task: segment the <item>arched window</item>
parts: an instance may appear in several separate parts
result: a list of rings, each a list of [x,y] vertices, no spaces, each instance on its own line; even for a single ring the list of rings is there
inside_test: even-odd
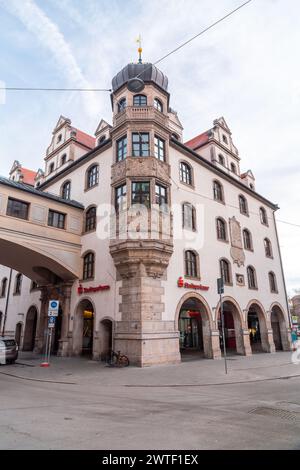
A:
[[[83,280],[93,279],[94,275],[95,261],[95,257],[94,253],[90,252],[84,256],[83,265]]]
[[[186,184],[191,185],[192,185],[192,170],[189,164],[185,162],[181,162],[180,165],[180,181]]]
[[[15,285],[14,294],[16,295],[20,295],[21,293],[22,281],[22,277],[23,277],[21,273],[20,273],[16,275],[15,281]]]
[[[274,273],[273,272],[269,272],[269,278],[270,290],[272,293],[276,293],[278,292],[277,285],[276,277]]]
[[[96,229],[96,214],[97,210],[96,206],[93,206],[88,209],[87,210],[85,214],[85,232],[88,232]]]
[[[123,112],[121,111],[125,110],[127,102],[126,104],[126,98],[123,98],[119,101],[118,106],[118,112]]]
[[[214,200],[221,202],[224,202],[224,198],[223,187],[220,182],[214,180],[213,185]]]
[[[221,165],[224,166],[225,166],[225,159],[223,155],[219,154],[218,156],[218,160]]]
[[[237,169],[235,164],[233,163],[231,163],[231,169],[232,173],[236,174],[237,173]]]
[[[273,257],[272,246],[270,240],[267,238],[265,238],[264,241],[265,253],[266,257],[272,258]]]
[[[155,109],[156,109],[161,112],[163,112],[163,107],[162,103],[159,99],[155,98],[154,101],[154,105]]]
[[[54,170],[54,163],[52,162],[49,166],[49,174],[51,174]]]
[[[185,251],[185,275],[189,277],[197,278],[198,276],[197,256],[196,253],[190,250],[186,250],[188,251]]]
[[[69,180],[62,185],[61,192],[61,197],[66,200],[70,200],[71,196],[71,183]]]
[[[188,203],[184,203],[183,205],[182,203],[182,212],[183,228],[191,230],[196,230],[196,213],[195,208],[192,204]]]
[[[224,284],[229,285],[232,283],[231,268],[229,261],[228,261],[225,259],[221,259],[220,262],[220,273],[223,280]]]
[[[94,165],[87,170],[87,174],[86,185],[87,189],[91,188],[97,185],[99,181],[99,167],[98,165]]]
[[[248,266],[247,269],[248,285],[249,289],[257,289],[257,285],[256,274],[255,270],[252,266]]]
[[[227,231],[226,222],[221,218],[217,218],[216,220],[217,236],[218,240],[227,241]]]
[[[147,97],[144,95],[135,95],[133,98],[133,106],[141,107],[142,106],[147,106]]]
[[[38,285],[37,282],[32,280],[30,286],[30,292],[38,289]]]
[[[1,284],[1,293],[0,297],[5,297],[6,295],[7,281],[8,283],[7,278],[3,278]]]
[[[266,211],[262,206],[260,209],[260,219],[262,224],[268,226],[268,220]]]
[[[253,250],[252,237],[251,233],[248,229],[244,229],[243,232],[243,236],[244,246],[245,250],[249,250],[251,251]]]
[[[242,195],[240,195],[239,198],[239,203],[240,213],[246,215],[248,215],[248,204],[246,198]]]

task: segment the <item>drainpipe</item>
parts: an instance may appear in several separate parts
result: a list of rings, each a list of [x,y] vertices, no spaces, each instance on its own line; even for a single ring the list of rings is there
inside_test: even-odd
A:
[[[4,314],[4,318],[2,330],[2,336],[4,336],[6,323],[8,310],[8,307],[10,295],[11,282],[12,278],[12,273],[13,269],[10,269],[9,281],[8,285],[8,289],[6,299],[5,310]]]
[[[273,210],[273,215],[275,231],[277,240],[277,247],[278,247],[280,263],[282,275],[283,279],[285,296],[287,309],[289,321],[289,323],[291,331],[292,331],[292,322],[290,310],[289,306],[287,290],[286,287],[285,276],[283,268],[282,258],[278,235],[277,226],[275,215],[275,213]]]

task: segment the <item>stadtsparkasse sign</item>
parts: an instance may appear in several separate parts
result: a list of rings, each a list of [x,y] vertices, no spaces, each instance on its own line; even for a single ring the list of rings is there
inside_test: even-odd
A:
[[[109,290],[111,286],[107,285],[99,285],[95,287],[84,287],[80,284],[77,289],[78,295],[80,295],[88,293],[94,293],[102,291]]]
[[[208,291],[209,290],[209,286],[207,286],[200,284],[196,284],[192,282],[188,282],[183,279],[183,277],[179,277],[178,281],[177,282],[178,287],[182,288],[198,290],[204,291]]]

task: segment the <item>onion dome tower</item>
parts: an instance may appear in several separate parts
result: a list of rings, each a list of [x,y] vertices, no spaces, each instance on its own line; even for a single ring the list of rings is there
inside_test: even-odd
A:
[[[180,361],[178,349],[178,333],[175,329],[174,324],[163,320],[164,306],[162,299],[164,292],[161,280],[165,275],[173,249],[170,202],[170,190],[171,186],[169,156],[169,143],[172,133],[169,124],[169,105],[168,78],[152,64],[142,63],[140,46],[138,63],[125,66],[112,80],[113,127],[111,131],[114,156],[111,175],[112,200],[115,206],[116,216],[113,234],[110,245],[110,253],[113,258],[121,284],[120,291],[122,298],[120,305],[121,320],[116,323],[114,341],[114,347],[128,356],[131,363],[142,366],[150,365],[154,363],[175,363]]]

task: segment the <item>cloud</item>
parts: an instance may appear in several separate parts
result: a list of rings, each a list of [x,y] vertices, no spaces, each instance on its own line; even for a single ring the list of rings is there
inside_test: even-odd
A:
[[[83,74],[73,54],[70,46],[65,39],[58,27],[33,0],[24,0],[20,2],[19,0],[11,0],[8,2],[5,0],[0,0],[0,5],[20,20],[24,25],[38,40],[42,46],[50,52],[57,66],[68,82],[73,87],[89,88],[90,84]],[[94,113],[96,112],[94,96],[89,95],[85,101],[88,111]]]

